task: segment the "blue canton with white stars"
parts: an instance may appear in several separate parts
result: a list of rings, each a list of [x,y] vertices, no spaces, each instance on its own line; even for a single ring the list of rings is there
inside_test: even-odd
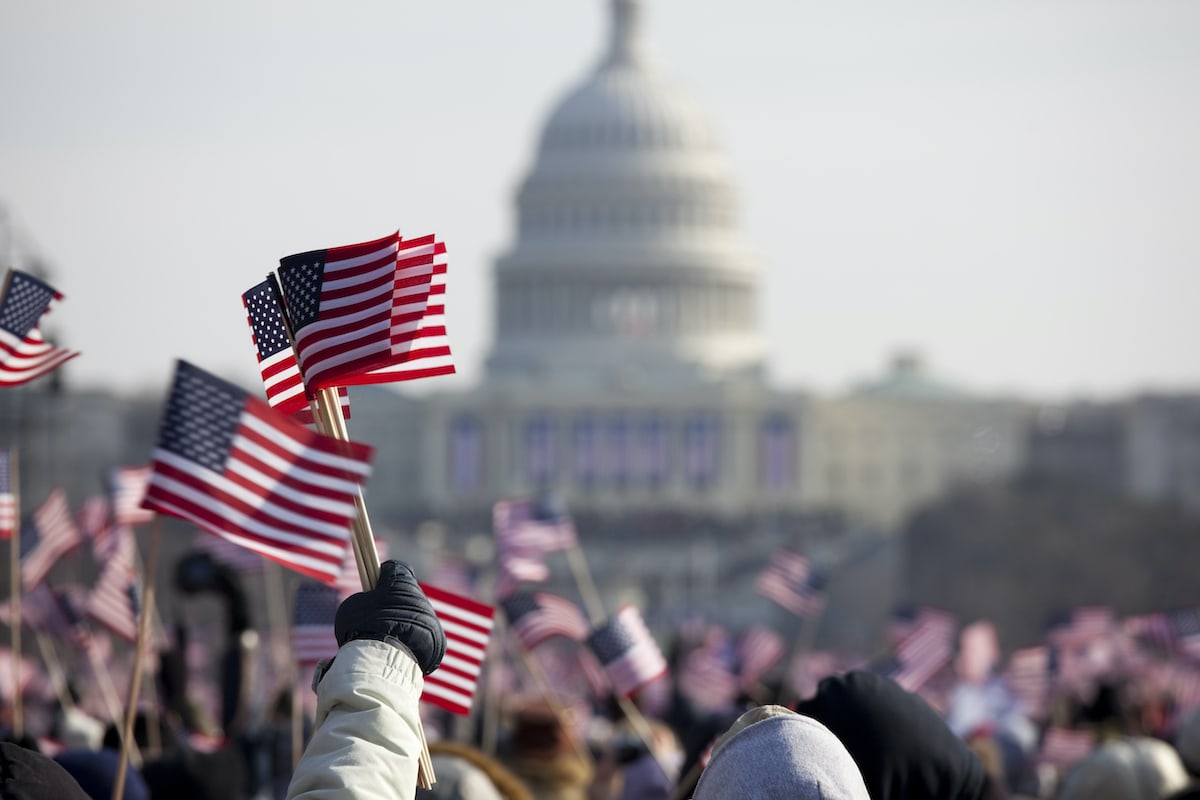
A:
[[[541,610],[541,606],[534,595],[528,592],[521,592],[503,600],[502,605],[505,613],[510,623],[514,623],[528,614]]]
[[[35,327],[57,293],[47,285],[23,273],[13,271],[8,290],[0,307],[0,327],[18,337],[23,338]]]
[[[589,637],[588,642],[594,653],[601,663],[606,665],[616,660],[634,647],[637,642],[619,618],[613,618],[607,625],[594,631]]]
[[[22,560],[32,552],[37,546],[40,540],[39,530],[35,521],[32,516],[25,518],[21,524],[21,529],[19,547],[19,559]]]
[[[240,422],[240,415],[248,396],[244,391],[186,362],[179,361],[172,390],[167,403],[159,433],[158,447],[219,473],[224,471],[224,467]]]
[[[279,274],[283,292],[292,325],[293,332],[297,332],[318,319],[322,283],[327,250],[320,250],[288,256],[280,260]]]
[[[273,279],[268,279],[247,291],[243,295],[253,331],[259,359],[264,360],[292,346],[284,324],[283,310],[278,288]]]

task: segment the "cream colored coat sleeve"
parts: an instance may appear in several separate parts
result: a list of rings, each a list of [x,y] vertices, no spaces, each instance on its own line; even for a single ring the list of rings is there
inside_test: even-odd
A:
[[[343,646],[319,683],[315,731],[293,775],[287,791],[287,800],[391,800],[415,796],[420,740],[418,732],[418,702],[423,686],[422,672],[407,651],[387,643],[371,640],[354,640]]]

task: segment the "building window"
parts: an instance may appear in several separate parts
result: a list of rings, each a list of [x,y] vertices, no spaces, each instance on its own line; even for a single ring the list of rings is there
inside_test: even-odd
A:
[[[684,466],[686,479],[697,488],[707,488],[717,483],[719,477],[720,455],[720,420],[715,414],[702,414],[687,418],[684,427]]]
[[[766,491],[775,492],[786,491],[794,487],[796,476],[796,440],[794,427],[790,419],[781,415],[773,415],[764,420],[761,427],[759,448],[760,480],[762,486]]]
[[[599,453],[598,428],[595,418],[588,414],[575,419],[572,432],[572,463],[574,479],[581,485],[592,485],[597,478]]]
[[[538,485],[549,484],[556,469],[556,446],[553,422],[547,414],[537,414],[527,421],[524,432],[524,461],[525,473],[531,481]]]
[[[478,418],[470,415],[463,415],[455,418],[451,423],[449,441],[449,458],[450,486],[453,491],[459,493],[470,493],[478,490],[482,486],[483,468],[483,447],[482,424]]]
[[[637,434],[634,439],[634,451],[631,464],[635,480],[653,487],[661,486],[667,479],[670,467],[669,428],[666,420],[656,415],[639,423]]]

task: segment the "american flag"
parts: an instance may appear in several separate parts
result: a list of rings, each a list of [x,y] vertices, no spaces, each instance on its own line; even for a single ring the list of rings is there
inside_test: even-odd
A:
[[[17,509],[16,496],[12,482],[9,450],[0,450],[0,539],[11,539],[16,531],[17,521]]]
[[[665,673],[668,666],[656,642],[646,626],[638,609],[631,605],[626,605],[604,623],[592,631],[587,640],[587,644],[603,667],[612,684],[614,691],[621,696],[627,697]]]
[[[734,670],[732,649],[724,632],[714,631],[709,633],[704,642],[686,654],[679,667],[677,679],[679,690],[699,708],[705,711],[718,711],[730,708],[736,699],[741,687],[739,675]]]
[[[496,595],[500,600],[509,597],[524,583],[543,583],[549,580],[550,574],[549,568],[543,560],[540,552],[526,553],[508,550],[500,550],[498,554],[498,563],[496,585]]]
[[[434,234],[400,241],[393,294],[390,338],[392,362],[387,366],[371,370],[357,379],[356,383],[377,383],[403,381],[455,373],[446,331],[444,299],[447,269],[445,244],[436,240]]]
[[[759,682],[763,676],[778,664],[785,655],[786,645],[782,636],[772,629],[762,625],[755,625],[745,631],[739,641],[737,646],[740,679],[742,688],[749,689]]]
[[[0,304],[0,386],[11,386],[23,384],[52,371],[80,353],[52,345],[45,341],[39,327],[41,318],[50,311],[53,304],[62,299],[62,295],[47,284],[23,272],[9,269]]]
[[[336,583],[336,587],[343,599],[348,596],[363,590],[362,578],[359,573],[357,559],[352,545],[346,551],[341,573]],[[388,560],[388,549],[386,541],[380,538],[376,537],[374,541],[377,556],[380,563]]]
[[[486,654],[494,622],[495,608],[482,603],[426,584],[420,584],[438,616],[446,636],[446,654],[439,668],[425,678],[422,700],[459,715],[469,715]]]
[[[1016,650],[1010,654],[1004,676],[1006,682],[1026,715],[1039,719],[1044,716],[1048,708],[1052,678],[1050,652],[1046,645],[1037,645]]]
[[[1074,729],[1058,726],[1051,726],[1044,731],[1038,754],[1038,760],[1043,763],[1066,769],[1087,757],[1095,747],[1095,734],[1091,731]]]
[[[79,546],[84,541],[68,507],[66,493],[61,489],[55,489],[34,513],[32,518],[36,534],[36,546],[22,559],[21,570],[23,587],[28,590],[41,582],[59,559]]]
[[[77,523],[83,535],[93,541],[93,550],[97,549],[99,544],[106,538],[110,529],[110,504],[108,498],[101,495],[95,495],[85,499],[77,515]]]
[[[371,447],[317,434],[296,421],[270,409],[266,402],[184,361],[179,361],[153,455],[153,471],[144,504],[148,508],[178,517],[306,575],[333,584],[339,576],[349,541],[350,522],[357,514],[355,501],[370,471]]]
[[[778,549],[756,581],[756,591],[799,617],[811,617],[819,614],[824,610],[825,596],[823,589],[823,579],[810,569],[809,560],[804,556],[787,549]]]
[[[119,525],[134,526],[151,523],[154,519],[154,511],[141,507],[147,491],[152,469],[149,465],[137,467],[117,467],[110,472],[110,482],[114,521]]]
[[[444,326],[439,324],[444,309],[440,303],[430,304],[435,271],[440,273],[439,297],[444,284],[444,265],[439,269],[433,264],[440,248],[427,236],[400,259],[400,236],[396,233],[370,242],[298,254],[281,259],[278,271],[302,374],[309,391],[330,387],[397,381],[453,372],[448,345],[444,344]]]
[[[582,612],[576,604],[567,599],[548,592],[521,592],[505,599],[502,606],[511,629],[526,650],[531,650],[547,639],[559,636],[578,642],[584,642],[591,628]]]
[[[297,587],[294,602],[293,624],[291,630],[291,645],[295,661],[302,665],[311,666],[322,660],[333,658],[339,648],[334,631],[335,616],[341,595],[336,588],[320,583],[305,582]]]
[[[1114,615],[1111,608],[1104,606],[1082,606],[1072,610],[1066,621],[1053,629],[1048,636],[1053,643],[1062,647],[1073,648],[1083,647],[1098,639],[1107,636],[1114,626]]]
[[[136,562],[136,545],[132,530],[126,527],[119,527],[114,532],[111,546],[99,577],[87,600],[86,609],[87,615],[121,638],[133,643],[137,640],[138,618],[141,610],[139,581],[140,577]]]
[[[256,352],[267,401],[271,407],[306,424],[313,423],[311,407],[299,369],[290,337],[286,328],[282,297],[276,277],[272,276],[243,293],[242,297]],[[350,419],[349,391],[344,387],[338,387],[338,395],[344,418]]]
[[[498,548],[525,554],[544,553],[568,549],[577,545],[577,536],[573,522],[565,510],[550,500],[518,499],[502,499],[493,505],[493,528]]]
[[[956,631],[956,622],[954,616],[938,609],[922,608],[917,613],[915,621],[907,633],[894,646],[895,668],[889,672],[890,677],[907,690],[915,692],[921,688],[951,661],[954,651],[954,638]]]
[[[1200,660],[1200,609],[1194,608],[1188,608],[1169,612],[1167,618],[1174,637],[1176,648],[1178,652],[1195,660]]]

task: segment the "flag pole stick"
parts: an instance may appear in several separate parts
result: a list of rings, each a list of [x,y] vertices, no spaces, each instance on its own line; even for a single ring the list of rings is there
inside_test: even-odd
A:
[[[46,666],[59,701],[64,709],[72,709],[75,704],[67,689],[65,672],[53,644],[43,632],[37,632],[35,636],[43,661]]]
[[[17,739],[23,737],[23,700],[20,677],[21,659],[21,632],[22,628],[20,550],[21,525],[18,468],[18,454],[15,449],[10,452],[10,487],[13,495],[14,509],[14,528],[10,543],[10,601],[14,623],[10,628],[10,644],[13,654],[13,731]]]
[[[128,697],[123,729],[121,755],[112,795],[113,800],[122,800],[130,746],[134,733],[134,726],[141,681],[144,656],[152,614],[150,609],[154,608],[155,574],[157,563],[161,520],[157,516],[152,527],[146,568],[143,574],[143,596],[139,616],[139,625],[135,650],[135,657]]]
[[[653,732],[647,720],[638,707],[627,697],[614,692],[619,705],[632,726],[635,732],[645,745],[648,753],[669,780],[674,781],[675,777],[657,752],[653,744]]]
[[[578,755],[585,760],[590,760],[590,755],[584,745],[571,722],[571,715],[569,711],[563,704],[557,692],[551,687],[543,669],[530,652],[524,646],[520,646],[521,659],[527,670],[537,685],[540,693],[549,705],[559,724],[567,733]]]
[[[100,688],[101,694],[113,726],[119,731],[123,731],[123,726],[120,700],[115,686],[108,670],[95,651],[89,648],[88,655],[89,662]],[[133,764],[140,765],[142,761],[140,750],[135,741],[130,741],[130,759]]]
[[[351,541],[363,589],[368,590],[374,588],[378,583],[380,571],[380,562],[362,491],[359,486],[355,499],[357,513],[353,520]],[[313,400],[314,416],[323,433],[348,442],[349,437],[336,387],[318,390]],[[421,745],[418,761],[418,787],[430,790],[436,779],[423,728],[418,718],[415,725]]]
[[[589,618],[593,625],[600,624],[607,617],[601,597],[592,577],[581,547],[576,544],[566,550],[568,561],[588,613]]]

